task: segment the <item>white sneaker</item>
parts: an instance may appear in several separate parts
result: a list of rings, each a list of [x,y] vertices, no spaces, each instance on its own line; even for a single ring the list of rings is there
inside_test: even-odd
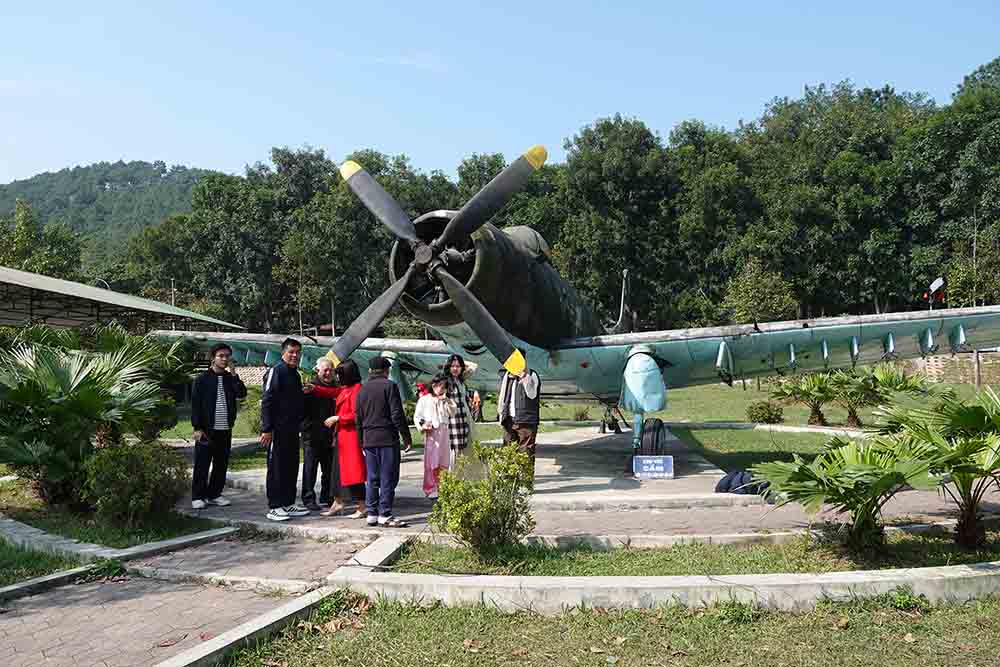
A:
[[[366,521],[368,526],[377,526],[379,522],[379,518],[376,516],[368,515]]]
[[[286,514],[291,517],[297,517],[306,516],[310,514],[310,510],[303,506],[295,504],[283,508]]]
[[[208,503],[207,504],[216,506],[223,507],[231,505],[230,501],[222,496],[204,501]]]
[[[291,518],[285,510],[285,508],[273,508],[267,513],[266,518],[272,521],[286,521]]]
[[[200,499],[192,500],[191,505],[192,509],[199,510],[206,508],[206,502]]]

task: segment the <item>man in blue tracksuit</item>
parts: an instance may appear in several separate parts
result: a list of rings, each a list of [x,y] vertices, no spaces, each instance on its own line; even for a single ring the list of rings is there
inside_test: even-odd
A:
[[[304,393],[298,370],[301,353],[301,343],[289,337],[282,343],[282,360],[265,374],[261,408],[262,430],[260,444],[268,449],[266,487],[269,509],[267,519],[275,521],[286,521],[290,518],[309,514],[309,509],[296,504],[300,441],[299,430],[304,414]]]

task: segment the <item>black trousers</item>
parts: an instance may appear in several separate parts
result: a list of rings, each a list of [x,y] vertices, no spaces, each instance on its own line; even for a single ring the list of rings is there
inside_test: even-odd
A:
[[[320,484],[319,503],[327,506],[332,502],[334,485],[337,475],[334,449],[329,446],[323,446],[315,447],[307,444],[303,449],[302,484],[301,498],[304,505],[316,502],[316,494],[315,489],[318,469],[322,472]]]
[[[269,509],[294,505],[297,495],[297,482],[299,467],[299,451],[300,447],[298,430],[283,430],[275,429],[272,435],[272,442],[268,450],[266,481],[266,492]]]
[[[192,500],[207,500],[219,497],[224,489],[229,459],[231,451],[232,435],[231,430],[209,430],[205,432],[209,442],[206,446],[195,443],[194,452],[194,463],[192,477]]]

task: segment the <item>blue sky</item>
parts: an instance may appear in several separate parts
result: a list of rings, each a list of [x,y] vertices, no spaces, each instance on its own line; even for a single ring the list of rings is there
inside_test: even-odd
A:
[[[320,147],[335,159],[362,146],[409,156],[416,167],[450,172],[470,153],[500,151],[512,157],[534,143],[544,143],[555,161],[563,158],[562,141],[596,119],[616,112],[640,118],[665,136],[680,121],[694,117],[726,128],[757,117],[772,97],[801,95],[803,85],[850,79],[858,84],[925,92],[945,104],[963,75],[1000,54],[1000,3],[880,2],[798,3],[594,2],[506,2],[478,8],[470,2],[366,2],[19,3],[0,12],[0,184],[58,168],[104,160],[156,160],[241,173],[245,164],[265,160],[272,145]]]

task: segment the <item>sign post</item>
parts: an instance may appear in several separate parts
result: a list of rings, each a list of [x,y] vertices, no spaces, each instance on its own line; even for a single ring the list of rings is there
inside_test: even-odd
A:
[[[668,455],[656,456],[644,456],[638,455],[633,457],[633,474],[638,479],[674,479],[674,472],[673,457]]]

